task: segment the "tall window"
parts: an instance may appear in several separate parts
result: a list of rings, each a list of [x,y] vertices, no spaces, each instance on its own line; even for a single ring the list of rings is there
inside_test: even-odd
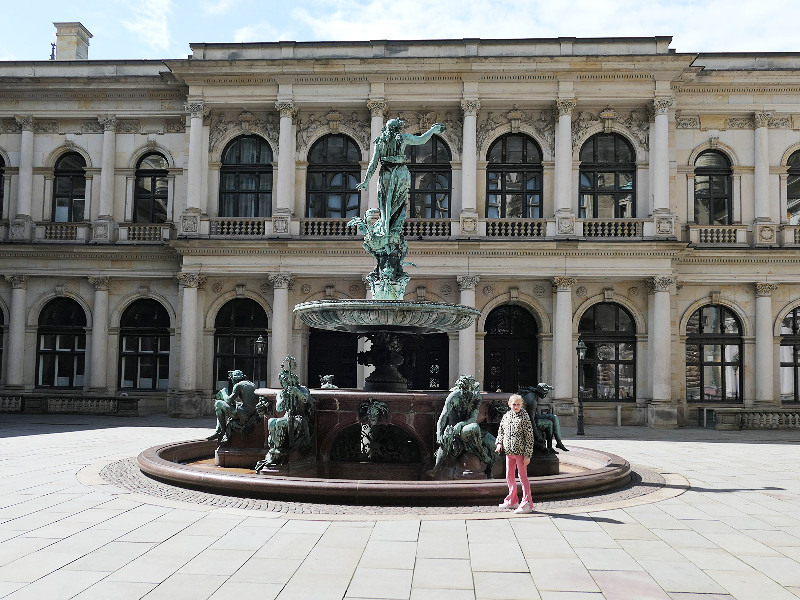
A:
[[[271,217],[273,182],[273,171],[272,167],[273,155],[269,144],[259,136],[252,135],[238,137],[229,143],[222,155],[222,164],[220,171],[219,217]]]
[[[4,316],[2,311],[0,311],[0,380],[2,377],[3,353],[4,331]]]
[[[534,386],[538,381],[538,328],[535,320],[529,312],[520,306],[504,305],[496,308],[487,316],[485,324],[484,353],[485,357],[484,367],[485,387],[486,391],[514,393],[522,386]]]
[[[134,302],[123,313],[120,323],[120,389],[159,390],[167,389],[169,384],[170,320],[166,309],[154,299],[142,299]]]
[[[86,199],[85,195],[86,187],[85,161],[80,154],[74,152],[63,155],[57,162],[54,169],[54,195],[52,221],[57,222],[78,222],[83,221],[85,217]]]
[[[579,325],[579,335],[587,347],[585,358],[579,362],[579,392],[584,400],[605,401],[635,401],[636,348],[635,325],[633,318],[625,308],[617,304],[607,302],[593,305],[582,316]]]
[[[331,134],[323,137],[312,146],[308,156],[307,181],[307,217],[312,218],[351,218],[359,215],[360,191],[356,189],[361,177],[361,153],[357,145],[347,135]]]
[[[800,224],[800,150],[793,153],[789,158],[787,162],[788,166],[787,191],[787,219],[790,224],[795,225]]]
[[[266,387],[266,353],[259,357],[255,351],[255,342],[260,334],[266,341],[268,325],[267,315],[263,308],[252,299],[238,298],[229,301],[218,312],[215,322],[214,344],[215,352],[214,360],[215,386],[217,390],[227,386],[228,382],[228,371],[236,369],[242,370],[258,387]]]
[[[800,402],[800,308],[794,308],[783,320],[781,326],[780,357],[780,394],[782,402]]]
[[[534,140],[524,134],[506,134],[493,143],[488,152],[486,218],[542,218],[542,175],[541,152]]]
[[[164,223],[167,219],[168,187],[167,169],[168,165],[167,160],[161,154],[153,153],[142,157],[138,162],[135,175],[135,184],[133,221],[137,223]]]
[[[46,388],[82,388],[84,384],[86,341],[86,317],[82,307],[75,301],[69,298],[56,298],[45,305],[39,317],[37,335],[37,369],[36,386]]]
[[[357,371],[358,335],[354,333],[322,330],[312,328],[309,333],[307,370],[309,387],[316,388],[321,385],[320,377],[324,375],[334,375],[334,385],[341,388],[357,388]]]
[[[411,145],[406,147],[407,162],[411,177],[411,185],[409,193],[410,213],[413,218],[450,218],[450,200],[452,191],[451,156],[448,146],[442,139],[434,135],[429,141],[421,145]]]
[[[4,201],[4,172],[5,164],[4,160],[2,156],[0,156],[0,218],[2,220],[5,208]]]
[[[717,151],[710,150],[700,153],[695,162],[694,193],[694,220],[697,225],[728,225],[732,223],[732,173],[729,160],[725,155]]]
[[[743,345],[740,322],[731,310],[719,305],[707,305],[694,312],[687,323],[686,334],[686,393],[688,401],[703,401],[740,402],[743,379],[742,349]]]
[[[632,147],[625,138],[615,133],[601,133],[593,136],[585,143],[580,152],[580,195],[579,218],[597,218],[601,219],[620,218],[632,218],[636,216],[635,175],[636,171],[635,154]]]

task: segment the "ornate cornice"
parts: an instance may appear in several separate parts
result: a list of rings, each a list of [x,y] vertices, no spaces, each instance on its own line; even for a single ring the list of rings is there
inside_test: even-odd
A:
[[[577,282],[578,278],[574,276],[558,276],[553,278],[553,285],[557,291],[570,291],[571,287]]]
[[[577,105],[577,99],[557,99],[556,102],[556,109],[559,116],[570,115]]]
[[[464,275],[458,276],[456,278],[460,291],[474,290],[480,280],[480,276],[474,275]]]
[[[477,99],[462,99],[460,105],[465,117],[468,116],[476,116],[480,110],[480,101]]]
[[[772,292],[776,291],[779,285],[775,283],[771,283],[755,282],[755,292],[757,297],[766,297],[771,296]]]
[[[3,276],[10,285],[11,285],[13,289],[26,289],[28,275],[20,274],[11,274]]]
[[[175,276],[182,287],[189,288],[196,288],[200,287],[204,284],[206,280],[206,276],[198,273],[180,273]]]
[[[110,277],[106,276],[95,277],[89,276],[88,280],[94,287],[98,291],[108,291],[110,286]]]
[[[291,289],[295,282],[295,278],[290,274],[283,273],[274,274],[268,275],[268,279],[274,289]]]

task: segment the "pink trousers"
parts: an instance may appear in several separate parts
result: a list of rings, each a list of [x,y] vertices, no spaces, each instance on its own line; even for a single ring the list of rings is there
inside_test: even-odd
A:
[[[515,471],[518,471],[523,490],[522,504],[528,503],[533,507],[530,485],[527,474],[527,468],[524,461],[525,457],[522,455],[510,455],[506,454],[506,477],[510,494],[505,499],[505,504],[516,504],[518,500],[518,496]]]

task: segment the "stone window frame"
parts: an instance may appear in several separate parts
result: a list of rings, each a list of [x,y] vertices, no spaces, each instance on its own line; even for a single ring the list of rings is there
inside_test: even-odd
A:
[[[275,153],[269,141],[265,138],[255,133],[238,135],[227,142],[220,156],[218,196],[217,216],[222,218],[226,217],[239,218],[268,218],[272,216],[272,207],[275,189],[274,165]],[[225,163],[226,156],[234,145],[249,137],[261,141],[260,153],[265,147],[269,152],[269,161],[262,161],[254,163]],[[226,193],[238,197],[244,194],[254,194],[265,197],[263,204],[266,214],[256,214],[262,212],[258,209],[262,204],[257,200],[250,215],[228,214],[223,209],[223,197]],[[254,191],[239,189],[238,183],[240,175],[268,175],[268,182],[267,189]],[[226,174],[234,174],[237,178],[237,187],[233,190],[223,190]],[[238,201],[235,206],[239,206]]]
[[[346,186],[341,190],[335,190],[328,187],[325,182],[328,180],[328,176],[342,175],[345,180],[354,177],[357,184],[362,179],[361,149],[356,140],[344,133],[328,133],[316,139],[310,147],[307,156],[305,206],[305,218],[319,219],[342,218],[351,218],[360,215],[362,198],[360,190],[356,189],[354,184],[351,188]],[[334,137],[342,138],[352,145],[352,149],[357,153],[358,160],[351,163],[312,162],[312,156],[319,144],[325,144]],[[347,199],[343,198],[340,212],[344,216],[332,216],[327,202],[328,198],[338,192],[343,196],[358,196],[358,205],[354,208],[347,209]],[[323,214],[312,214],[311,194],[321,194],[325,198]],[[322,174],[323,186],[317,190],[310,189],[312,182],[312,176],[316,173]]]
[[[540,144],[531,136],[522,132],[509,132],[498,137],[491,142],[487,151],[485,215],[487,219],[496,218],[515,218],[507,216],[507,191],[503,190],[490,190],[490,175],[495,172],[505,174],[516,172],[522,172],[522,179],[523,185],[527,174],[535,174],[538,178],[539,186],[531,191],[538,195],[538,204],[532,204],[526,201],[522,202],[523,216],[516,218],[543,218],[543,154]],[[490,155],[497,144],[501,144],[501,153],[505,155],[504,147],[510,137],[519,137],[532,143],[538,153],[538,162],[525,160],[525,146],[523,146],[523,163],[511,163],[503,161],[496,163],[490,162]],[[492,194],[499,195],[498,216],[494,217],[489,215],[490,205],[489,199]],[[538,208],[538,215],[531,215],[532,208]],[[520,194],[527,197],[528,191],[523,189]]]
[[[708,303],[693,309],[686,322],[686,337],[684,345],[685,351],[686,379],[685,383],[687,403],[701,403],[705,402],[742,404],[744,395],[744,372],[745,368],[744,355],[744,326],[738,314],[730,307],[723,304]],[[722,392],[720,400],[713,400],[705,397],[706,384],[704,367],[708,365],[734,369],[739,392],[735,399],[730,399],[727,390],[727,377],[723,375],[720,388]],[[735,321],[738,331],[734,333],[714,332],[709,333],[702,331],[703,325],[703,316],[702,311],[709,309],[718,309]],[[698,385],[693,387],[697,387],[701,390],[699,396],[695,398],[689,398],[689,381],[691,366],[697,366]],[[706,360],[703,347],[707,345],[718,345],[723,346],[720,353],[722,357],[721,361]],[[700,325],[701,329],[698,333],[689,333],[689,324],[696,314],[699,314]],[[726,347],[738,347],[736,354],[738,361],[726,359]],[[697,354],[698,360],[690,360],[690,346],[698,346]]]
[[[54,165],[53,175],[51,217],[51,222],[75,223],[88,221],[91,189],[87,177],[88,164],[85,158],[80,152],[70,151],[59,156]],[[66,198],[69,202],[67,220],[56,220],[58,198]],[[78,157],[83,163],[83,168],[70,169],[59,166],[70,157]],[[75,219],[74,208],[76,200],[83,200],[83,210],[82,219]],[[75,179],[84,178],[83,197],[77,197],[75,191]],[[59,193],[59,179],[70,179],[69,193]]]
[[[240,369],[259,387],[266,387],[266,382],[268,375],[268,361],[269,349],[261,357],[255,354],[254,343],[260,334],[267,343],[269,327],[269,315],[262,305],[251,297],[235,297],[228,300],[220,306],[214,318],[213,351],[213,364],[212,373],[214,390],[227,385],[227,370]],[[226,312],[230,309],[230,318],[234,320],[234,312],[237,304],[243,307],[243,302],[250,303],[254,310],[253,317],[257,316],[254,311],[261,311],[263,315],[263,327],[256,325],[249,327],[221,326],[220,319],[226,317]],[[248,352],[233,352],[219,353],[220,341],[224,337],[236,343],[242,343]],[[221,366],[220,361],[229,361]],[[217,379],[224,374],[226,379]],[[256,360],[258,364],[256,369]]]
[[[618,131],[600,132],[590,135],[581,145],[578,155],[580,162],[578,170],[578,219],[595,219],[624,218],[635,219],[637,214],[637,161],[636,146],[624,135]],[[611,162],[602,162],[596,161],[596,141],[602,137],[612,137],[615,141],[615,160]],[[596,177],[592,179],[592,186],[583,186],[582,181],[584,176],[589,173],[596,175],[600,173],[610,173],[614,175],[614,184],[612,188],[603,190],[598,187]],[[596,216],[598,207],[598,197],[610,194],[614,200],[614,217],[602,217]],[[620,218],[620,201],[628,193],[631,197],[631,213]],[[617,140],[626,147],[630,155],[631,161],[622,161],[618,160]],[[631,181],[631,189],[627,190],[619,184],[619,178],[621,174],[630,175]],[[584,151],[591,142],[592,146],[593,161],[583,160]],[[592,199],[592,216],[587,216],[588,205],[585,201],[587,197]]]
[[[452,165],[452,151],[448,143],[442,136],[432,135],[430,140],[423,145],[408,145],[405,150],[411,181],[407,210],[410,218],[450,219],[452,212],[453,188]],[[418,199],[434,195],[438,196],[445,195],[447,200],[447,210],[442,214],[436,214],[433,203],[423,202],[423,214],[418,214],[417,209]],[[447,155],[447,159],[441,162],[422,163],[416,162],[417,156],[430,145],[434,148],[433,156],[438,158],[437,146],[443,148]],[[440,177],[444,177],[447,185],[443,188],[435,188],[435,195],[431,189],[417,188],[417,178],[426,174],[432,175],[434,183]]]
[[[45,303],[39,315],[36,334],[36,363],[35,388],[40,389],[82,389],[85,383],[87,346],[86,348],[87,315],[80,303],[69,297],[56,297]],[[66,385],[58,385],[58,368],[62,361],[72,366]],[[43,374],[50,359],[54,360],[52,385],[44,384]],[[68,303],[73,313],[71,317],[64,319]],[[54,338],[52,347],[44,347],[48,337]],[[54,319],[59,322],[43,323],[43,319]],[[60,311],[60,314],[47,314],[47,310]],[[67,347],[61,347],[62,336],[65,340]],[[64,322],[70,320],[74,323]]]
[[[132,222],[150,224],[163,223],[169,220],[170,208],[170,201],[169,160],[160,152],[154,151],[145,154],[138,159],[134,176]],[[138,213],[137,208],[139,201],[144,199],[150,200],[150,219],[140,221],[137,217]],[[147,158],[157,156],[164,161],[165,167],[161,169],[142,169],[141,165]],[[153,220],[153,209],[157,200],[163,200],[164,212],[164,219],[159,221]],[[138,179],[146,177],[150,178],[151,187],[149,194],[139,193]],[[156,179],[163,179],[163,184],[160,192],[156,184]]]
[[[693,186],[692,194],[693,206],[693,224],[710,226],[717,225],[732,225],[736,219],[734,212],[735,208],[733,168],[731,157],[721,150],[708,148],[698,153],[693,162],[693,174],[692,178]],[[726,223],[700,223],[698,219],[698,177],[708,177],[723,178],[727,186],[727,194],[719,197],[712,196],[712,200],[721,199],[726,201]],[[703,156],[712,154],[721,157],[727,162],[727,167],[698,167],[697,163]]]
[[[155,391],[163,391],[169,388],[171,350],[172,346],[169,311],[158,300],[151,298],[139,298],[126,306],[120,317],[119,331],[118,362],[118,384],[120,390]],[[154,358],[154,369],[155,375],[152,379],[152,385],[148,387],[139,387],[140,377],[131,385],[125,385],[125,368],[128,360],[135,361],[136,371],[140,372],[143,358]],[[163,312],[163,316],[158,314],[153,310],[145,312],[156,317],[162,317],[165,322],[145,327],[132,325],[126,322],[126,317],[131,317],[131,312],[138,309],[145,303],[156,304]],[[153,338],[152,350],[141,350],[143,338]],[[126,349],[126,338],[136,338],[136,349]],[[159,378],[158,373],[163,363],[166,365],[166,378]],[[161,346],[166,339],[166,350]],[[158,383],[163,380],[163,384]]]

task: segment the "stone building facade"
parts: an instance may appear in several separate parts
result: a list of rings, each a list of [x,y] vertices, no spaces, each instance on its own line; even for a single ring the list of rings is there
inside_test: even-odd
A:
[[[56,61],[0,62],[0,269],[1,409],[21,410],[26,398],[48,394],[62,402],[135,398],[141,412],[202,413],[234,364],[265,385],[276,385],[279,365],[288,352],[299,358],[302,379],[314,387],[319,374],[335,373],[340,385],[357,385],[365,375],[354,359],[360,342],[351,336],[311,331],[291,314],[293,305],[311,299],[365,297],[364,275],[373,267],[349,218],[377,205],[376,183],[358,193],[374,140],[388,117],[401,116],[412,134],[444,122],[447,130],[408,157],[413,180],[406,227],[412,278],[407,297],[471,305],[482,311],[474,329],[415,341],[404,367],[414,388],[448,388],[459,373],[473,373],[487,390],[508,392],[540,380],[554,383],[554,408],[567,423],[575,417],[579,394],[589,422],[615,422],[668,427],[702,422],[705,408],[796,409],[800,390],[800,66],[794,54],[702,54],[673,52],[669,37],[584,39],[399,41],[313,43],[194,44],[188,60],[100,61],[85,59],[90,34],[77,23],[60,26]],[[265,354],[256,354],[253,341],[260,335],[268,341]],[[575,352],[579,339],[588,347],[583,360]]]

